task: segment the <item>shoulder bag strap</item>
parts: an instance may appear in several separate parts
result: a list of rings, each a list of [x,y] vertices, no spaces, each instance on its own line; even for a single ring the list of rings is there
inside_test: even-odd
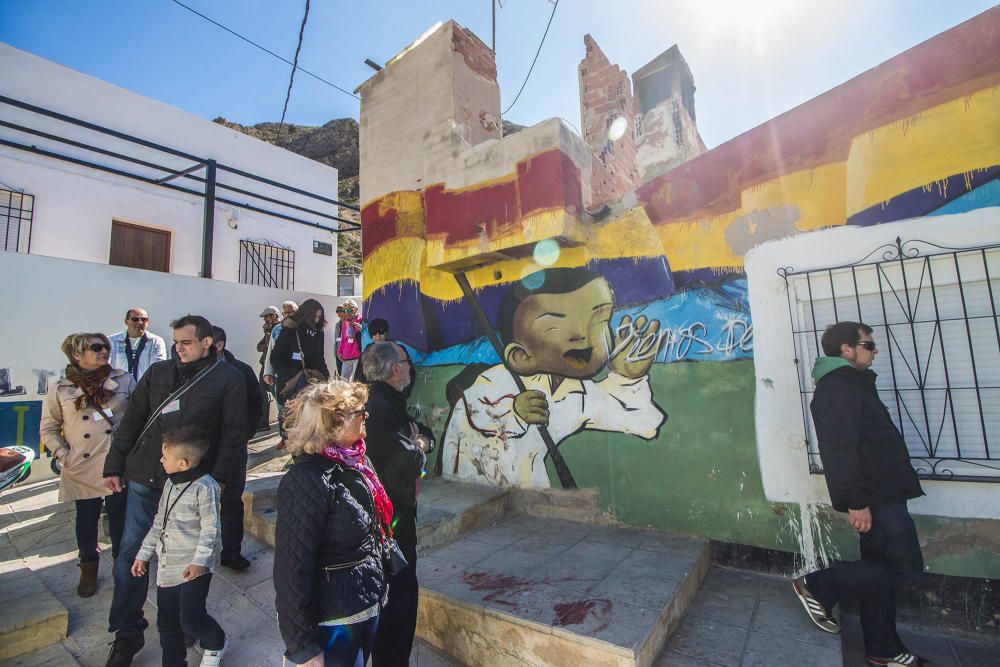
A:
[[[302,349],[301,342],[297,328],[295,332],[300,358],[300,363],[302,367],[303,372],[307,371],[304,359],[304,353]]]
[[[196,384],[205,376],[221,363],[221,356],[210,366],[204,369],[193,378],[167,397],[153,412],[148,419],[143,429],[134,442],[138,442],[158,418],[165,407],[185,393]]]

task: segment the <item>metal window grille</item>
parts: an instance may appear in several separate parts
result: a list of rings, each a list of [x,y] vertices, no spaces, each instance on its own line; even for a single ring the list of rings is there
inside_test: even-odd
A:
[[[912,466],[923,479],[1000,482],[1000,321],[997,314],[1000,295],[1000,245],[964,249],[950,248],[919,240],[897,241],[879,248],[855,264],[798,272],[789,267],[779,269],[787,287],[810,473],[823,474],[809,405],[814,390],[810,375],[812,361],[821,354],[820,337],[828,324],[838,321],[858,321],[872,326],[879,351],[872,368],[878,375],[879,395],[906,441]]]
[[[240,253],[239,282],[245,284],[256,285],[287,290],[294,290],[295,252],[287,248],[267,242],[258,242],[247,240],[240,240]]]
[[[3,243],[2,250],[12,252],[30,252],[30,237],[33,214],[34,195],[32,195],[5,189],[0,189],[0,239]]]

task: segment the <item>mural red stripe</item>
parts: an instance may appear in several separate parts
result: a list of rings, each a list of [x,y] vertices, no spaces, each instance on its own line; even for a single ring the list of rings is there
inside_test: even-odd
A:
[[[519,220],[520,214],[517,199],[517,184],[513,181],[483,186],[474,190],[454,192],[446,190],[443,185],[435,185],[425,191],[427,235],[446,234],[448,243],[478,238],[479,234],[477,227],[484,223],[488,237],[497,234],[502,228]]]
[[[388,208],[380,214],[380,199],[361,209],[361,216],[362,231],[363,239],[363,258],[367,258],[374,250],[385,242],[397,237],[397,211],[393,208]]]

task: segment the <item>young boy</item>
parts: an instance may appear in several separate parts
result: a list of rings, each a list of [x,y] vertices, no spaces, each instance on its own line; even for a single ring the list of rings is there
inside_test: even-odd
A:
[[[149,559],[155,551],[158,559],[157,586],[158,628],[165,667],[186,667],[185,631],[198,639],[197,651],[203,652],[202,667],[219,665],[228,643],[224,631],[206,610],[206,600],[214,569],[219,559],[221,540],[219,513],[220,491],[218,483],[199,465],[210,447],[205,435],[193,427],[182,427],[164,435],[161,462],[168,476],[153,524],[138,553],[132,567],[133,577],[146,575]]]

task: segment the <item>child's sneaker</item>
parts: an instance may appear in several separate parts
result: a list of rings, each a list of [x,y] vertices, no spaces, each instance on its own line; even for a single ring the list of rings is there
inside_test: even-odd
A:
[[[217,667],[221,665],[222,658],[228,647],[228,638],[225,638],[224,645],[221,649],[213,650],[207,650],[203,648],[199,642],[195,644],[195,650],[202,655],[201,667]]]

